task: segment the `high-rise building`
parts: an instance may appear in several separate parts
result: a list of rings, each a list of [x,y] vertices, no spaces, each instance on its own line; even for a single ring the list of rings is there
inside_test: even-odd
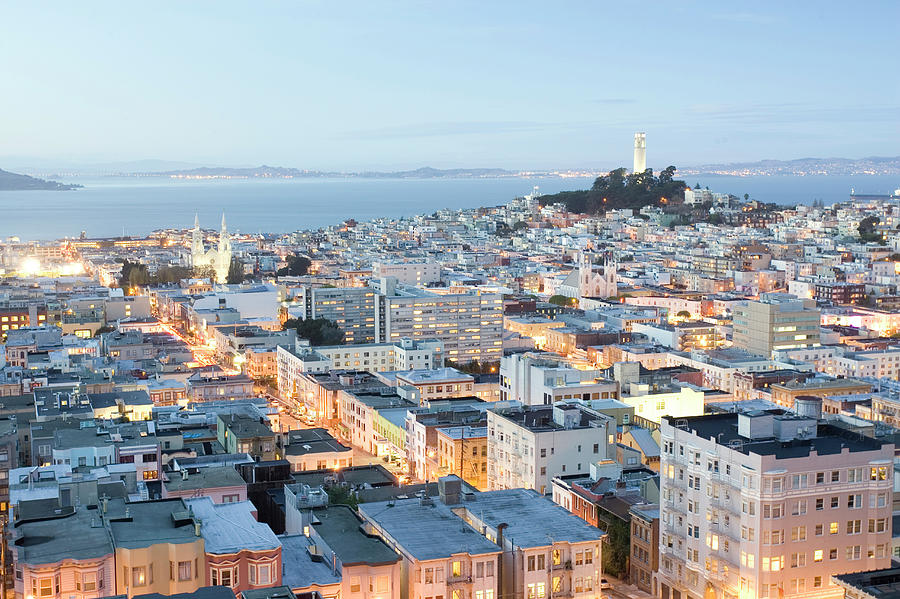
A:
[[[733,309],[733,345],[752,353],[768,357],[776,350],[813,347],[820,345],[820,311],[816,308],[815,301],[783,293],[762,293],[758,301],[750,300],[738,303]]]
[[[440,340],[443,344],[445,359],[458,364],[499,361],[502,356],[503,302],[501,293],[476,289],[448,293],[398,285],[388,293],[379,296],[378,322],[376,329],[381,336],[379,342],[396,342],[405,337],[415,340]]]
[[[891,559],[891,517],[894,444],[890,441],[867,437],[821,422],[815,413],[802,416],[780,409],[737,414],[731,413],[684,418],[663,418],[661,425],[659,596],[666,599],[704,598],[709,599],[763,598],[778,599],[842,598],[844,592],[832,582],[832,575],[888,567]]]
[[[646,169],[646,134],[643,132],[637,132],[634,137],[634,147],[633,170],[634,173],[643,173]]]

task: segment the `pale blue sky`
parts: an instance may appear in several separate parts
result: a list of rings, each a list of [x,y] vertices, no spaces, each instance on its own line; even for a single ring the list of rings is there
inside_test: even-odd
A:
[[[0,160],[82,162],[157,159],[228,165],[269,164],[319,169],[497,166],[512,168],[605,167],[630,164],[633,131],[647,131],[649,166],[812,156],[900,155],[900,72],[896,57],[900,3],[655,1],[587,2],[380,2],[299,1],[283,2],[0,2],[0,54],[2,61]]]

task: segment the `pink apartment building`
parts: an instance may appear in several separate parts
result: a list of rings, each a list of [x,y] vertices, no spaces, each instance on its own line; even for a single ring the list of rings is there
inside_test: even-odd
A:
[[[683,418],[663,417],[661,425],[660,556],[653,589],[660,599],[842,598],[844,590],[832,582],[832,575],[885,568],[890,565],[894,443],[862,436],[821,421],[815,409],[802,416],[781,409],[736,414],[732,413]]]

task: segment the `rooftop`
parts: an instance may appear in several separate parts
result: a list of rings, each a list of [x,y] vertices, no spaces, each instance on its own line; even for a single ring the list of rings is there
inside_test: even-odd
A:
[[[314,529],[338,556],[343,564],[366,564],[375,565],[393,563],[399,560],[398,554],[388,547],[379,537],[369,534],[362,522],[348,506],[336,505],[315,512],[318,521],[314,522]]]
[[[466,510],[473,519],[479,520],[495,529],[499,524],[507,523],[503,536],[511,541],[515,546],[524,548],[548,546],[556,542],[568,542],[572,543],[599,540],[605,533],[576,516],[547,497],[529,489],[509,489],[477,493],[474,500],[454,507]]]
[[[764,456],[772,455],[779,459],[808,457],[813,450],[819,455],[838,455],[845,449],[851,452],[878,451],[890,442],[863,436],[829,424],[818,424],[815,437],[780,442],[777,438],[749,439],[738,434],[738,413],[722,413],[717,414],[674,419],[664,415],[663,420],[672,427],[676,425],[704,439],[716,439],[718,444],[730,446],[746,455],[753,454]],[[782,410],[767,410],[777,418],[796,418],[795,414]]]
[[[499,554],[501,549],[456,517],[449,508],[438,500],[423,500],[415,498],[401,499],[361,504],[359,508],[360,514],[368,520],[375,522],[378,528],[384,531],[385,535],[404,551],[419,560],[431,560],[447,558],[459,553],[467,553],[471,555]]]
[[[837,575],[833,576],[834,580],[842,587],[861,592],[880,599],[900,599],[900,567],[894,567],[885,569]]]
[[[185,500],[185,504],[201,522],[201,534],[204,539],[206,552],[220,554],[233,554],[243,550],[259,551],[276,549],[282,545],[268,525],[257,521],[254,515],[256,509],[250,501],[214,504],[210,497],[199,497]]]

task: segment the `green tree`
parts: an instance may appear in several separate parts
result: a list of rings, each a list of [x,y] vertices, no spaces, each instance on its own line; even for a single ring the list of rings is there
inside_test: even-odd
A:
[[[676,313],[677,317],[686,319],[691,317],[691,313],[690,312],[685,310],[682,310]]]
[[[305,256],[295,254],[287,256],[286,259],[287,265],[276,272],[276,276],[301,276],[306,275],[311,264],[311,260]]]
[[[528,224],[526,222],[522,221],[517,221],[513,226],[513,231],[519,231],[523,229],[527,229],[528,228]]]
[[[232,257],[226,277],[226,283],[231,284],[239,284],[243,282],[244,278],[244,266],[242,262],[236,258]]]
[[[873,215],[865,217],[861,220],[858,226],[859,239],[863,242],[882,241],[882,235],[877,232],[877,227],[880,221],[878,216]]]
[[[572,298],[557,294],[552,296],[548,300],[548,302],[556,305],[563,306],[568,306],[572,305]]]
[[[630,549],[630,534],[628,524],[617,518],[611,518],[607,528],[607,534],[602,551],[602,570],[619,578],[628,572],[628,560]]]
[[[338,486],[330,486],[325,489],[329,499],[329,504],[334,505],[346,505],[355,510],[358,508],[359,502],[357,496],[348,489]]]
[[[299,337],[309,340],[311,346],[338,345],[343,344],[345,339],[345,334],[336,323],[330,320],[322,318],[304,320],[298,319],[290,319],[286,320],[283,326],[284,330],[291,329],[295,329]]]

